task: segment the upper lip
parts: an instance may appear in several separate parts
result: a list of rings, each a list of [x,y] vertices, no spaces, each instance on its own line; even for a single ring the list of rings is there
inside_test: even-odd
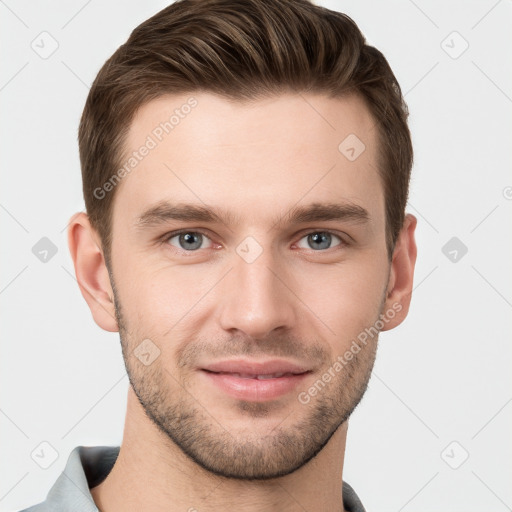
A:
[[[251,375],[267,375],[281,373],[287,373],[300,374],[311,370],[303,365],[284,360],[275,360],[259,361],[241,360],[229,360],[212,363],[200,369],[216,372],[237,373]]]

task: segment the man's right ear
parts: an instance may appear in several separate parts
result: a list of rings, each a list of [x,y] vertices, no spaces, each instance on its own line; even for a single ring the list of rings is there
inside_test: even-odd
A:
[[[74,265],[76,278],[81,292],[91,311],[94,320],[98,326],[107,331],[114,332],[119,331],[115,316],[114,297],[107,268],[101,246],[99,236],[91,225],[87,214],[79,211],[70,218],[68,230],[68,245]]]

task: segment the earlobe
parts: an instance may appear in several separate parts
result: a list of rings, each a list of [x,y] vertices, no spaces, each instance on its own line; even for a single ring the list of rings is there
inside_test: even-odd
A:
[[[70,220],[68,230],[68,245],[74,265],[76,278],[81,292],[89,307],[95,322],[104,330],[117,333],[118,329],[113,298],[113,292],[104,258],[99,241],[99,237],[91,225],[87,214],[83,212],[77,212]]]
[[[384,314],[388,311],[393,311],[393,317],[387,322],[382,330],[389,330],[399,325],[406,317],[408,313],[410,304],[413,285],[414,270],[417,254],[417,249],[414,235],[417,222],[416,217],[411,214],[406,214],[403,226],[398,238],[393,255],[388,283],[387,294],[385,305]]]

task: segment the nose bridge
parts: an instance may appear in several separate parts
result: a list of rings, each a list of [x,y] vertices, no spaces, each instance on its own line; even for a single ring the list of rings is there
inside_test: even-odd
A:
[[[224,283],[220,300],[222,309],[220,318],[223,329],[238,329],[253,337],[264,337],[271,331],[278,328],[288,328],[292,326],[294,319],[293,304],[291,300],[293,296],[283,282],[287,279],[281,275],[282,266],[269,243],[264,245],[251,236],[247,236],[236,248],[233,258],[233,269]]]

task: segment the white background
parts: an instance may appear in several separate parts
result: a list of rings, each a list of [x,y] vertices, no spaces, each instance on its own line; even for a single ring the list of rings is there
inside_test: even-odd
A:
[[[350,421],[344,477],[354,488],[369,511],[512,511],[512,388],[511,384],[512,232],[512,180],[510,151],[512,144],[512,1],[335,1],[317,3],[346,13],[356,21],[369,41],[384,53],[396,74],[409,106],[415,158],[408,211],[418,216],[417,241],[419,249],[412,306],[408,319],[399,328],[382,334],[375,369],[368,392]],[[94,322],[76,283],[66,237],[66,226],[72,213],[84,209],[76,134],[88,89],[104,61],[125,41],[135,26],[167,5],[165,1],[0,1],[2,71],[0,77],[2,176],[0,197],[1,247],[0,305],[1,319],[0,510],[17,510],[42,501],[64,467],[70,451],[77,445],[120,445],[128,385],[117,333],[105,333]],[[58,451],[58,458],[47,470],[37,466],[30,454],[45,440]],[[30,45],[45,30],[58,42],[59,48],[47,60],[40,57]],[[31,251],[42,237],[50,238],[58,252],[44,264]],[[440,250],[455,235],[469,251],[454,263]],[[457,465],[467,451],[469,458],[456,470],[446,463]]]

